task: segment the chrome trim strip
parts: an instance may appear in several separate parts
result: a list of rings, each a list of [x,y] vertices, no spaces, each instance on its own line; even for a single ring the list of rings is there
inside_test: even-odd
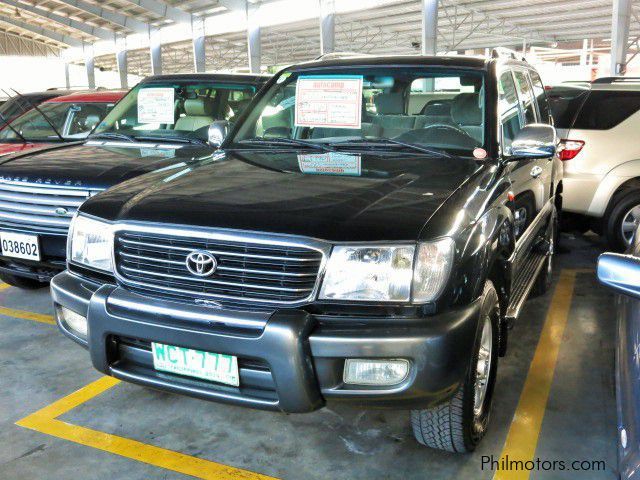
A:
[[[48,195],[52,195],[88,197],[92,191],[84,187],[64,186],[55,185],[50,187],[48,184],[36,184],[24,182],[17,182],[0,179],[0,190],[31,193]]]
[[[264,275],[298,277],[315,277],[317,273],[298,273],[282,272],[252,269],[246,269],[222,266],[217,266],[216,270]],[[124,251],[119,251],[119,255],[129,258],[145,261],[173,265],[185,266],[185,261],[170,260],[155,258],[132,254]],[[128,261],[134,261],[133,259]]]
[[[136,301],[136,297],[145,298],[137,294],[128,292],[124,295],[122,291],[115,290],[115,294],[110,295],[108,299],[108,307],[115,306],[129,311],[147,314],[150,312],[155,316],[165,316],[178,319],[182,318],[209,324],[214,323],[223,324],[228,327],[261,330],[263,329],[269,317],[263,313],[249,312],[241,316],[236,312],[226,314],[211,308],[198,307],[194,304],[191,308],[186,308],[182,305],[171,306],[166,302],[161,302],[157,301],[152,304],[148,302],[143,303]]]
[[[3,190],[0,185],[0,200],[16,203],[46,205],[79,207],[86,199],[83,197],[76,197],[72,196],[68,200],[60,196],[52,195],[39,195],[19,193],[14,193],[7,190]]]
[[[296,262],[317,262],[317,259],[310,259],[291,257],[286,257],[263,255],[238,253],[234,252],[223,251],[207,249],[201,249],[214,255],[239,257],[246,258],[257,258],[255,259],[286,261],[288,260]],[[155,244],[151,243],[132,240],[121,238],[120,241],[130,244],[150,247],[156,249],[164,249],[178,251],[184,251],[189,252],[194,250],[194,248]]]
[[[55,205],[47,206],[41,206],[36,204],[26,203],[11,203],[0,200],[0,211],[5,211],[45,216],[50,216],[58,218],[68,217],[72,218],[75,209],[66,209],[67,213],[61,215],[56,212],[57,208],[61,208],[60,206],[56,207]]]
[[[64,227],[68,227],[71,220],[71,218],[55,217],[50,217],[38,215],[26,214],[17,214],[4,211],[0,211],[0,219],[5,219],[28,225],[33,224],[37,224],[47,226]]]
[[[309,291],[309,288],[299,289],[287,287],[275,287],[265,286],[247,283],[238,283],[207,279],[202,277],[189,277],[178,275],[132,268],[124,266],[119,266],[123,270],[145,275],[182,280],[189,282],[193,282],[204,283],[212,285],[220,285],[224,286],[254,289],[273,291],[283,291],[295,293]],[[157,286],[161,288],[166,288],[159,285]]]
[[[115,247],[112,251],[112,260],[114,267],[114,275],[119,284],[126,286],[128,285],[159,292],[174,292],[181,295],[189,295],[197,297],[244,302],[249,302],[265,306],[284,306],[291,307],[303,305],[313,302],[316,298],[323,280],[329,255],[332,247],[331,243],[317,239],[278,234],[214,228],[192,227],[173,224],[165,224],[159,226],[143,222],[125,222],[114,222],[114,236],[122,232],[155,234],[163,236],[167,235],[182,238],[197,238],[231,242],[253,243],[258,245],[305,248],[317,251],[322,255],[314,287],[307,297],[293,301],[288,301],[220,295],[170,288],[159,288],[158,286],[126,279],[120,274],[115,256]],[[91,216],[86,216],[104,222],[104,220]]]

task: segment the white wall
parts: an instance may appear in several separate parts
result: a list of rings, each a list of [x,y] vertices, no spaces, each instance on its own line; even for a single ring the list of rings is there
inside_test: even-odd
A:
[[[62,89],[66,86],[64,62],[61,58],[41,57],[7,56],[0,56],[0,87],[8,91],[13,88],[22,93],[33,91],[39,91],[57,87]],[[101,72],[96,69],[96,87],[120,88],[118,72]],[[84,65],[70,65],[70,82],[72,87],[86,87],[88,83]],[[139,76],[129,75],[129,86],[134,86],[139,80]],[[0,90],[0,97],[5,97],[4,93]]]

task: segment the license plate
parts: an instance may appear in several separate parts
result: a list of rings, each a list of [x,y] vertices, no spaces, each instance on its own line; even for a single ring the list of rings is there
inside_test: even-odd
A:
[[[0,245],[3,256],[39,261],[40,259],[39,240],[37,235],[32,235],[9,232],[0,232]]]
[[[239,373],[237,357],[228,355],[197,350],[152,342],[152,347],[154,367],[157,370],[226,384],[239,387]]]

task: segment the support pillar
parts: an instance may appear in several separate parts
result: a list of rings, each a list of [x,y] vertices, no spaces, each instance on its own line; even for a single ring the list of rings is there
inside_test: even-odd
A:
[[[611,62],[611,75],[624,75],[626,69],[628,44],[629,38],[629,29],[631,13],[631,0],[613,0],[612,27]]]
[[[334,52],[335,50],[335,0],[320,0],[320,50],[321,55]]]

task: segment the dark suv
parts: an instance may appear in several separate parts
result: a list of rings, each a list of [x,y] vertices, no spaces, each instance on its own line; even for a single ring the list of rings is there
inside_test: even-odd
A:
[[[498,357],[505,352],[508,331],[531,291],[543,292],[549,287],[561,179],[547,103],[538,75],[528,64],[511,58],[435,57],[333,58],[285,68],[267,84],[236,124],[218,152],[200,164],[147,174],[89,199],[74,218],[68,248],[68,270],[52,279],[52,289],[58,325],[65,334],[88,349],[94,366],[103,373],[141,385],[235,405],[288,412],[310,412],[332,401],[353,402],[364,406],[410,409],[417,441],[432,447],[461,452],[472,450],[484,435],[488,422]]]
[[[233,121],[251,100],[257,91],[267,80],[266,76],[221,74],[187,74],[149,77],[132,89],[97,126],[86,142],[74,142],[5,157],[0,162],[0,279],[9,284],[24,288],[36,288],[46,285],[50,278],[65,267],[67,230],[78,206],[88,198],[120,182],[157,169],[174,172],[209,156],[214,149],[208,142],[209,127],[217,121]]]

